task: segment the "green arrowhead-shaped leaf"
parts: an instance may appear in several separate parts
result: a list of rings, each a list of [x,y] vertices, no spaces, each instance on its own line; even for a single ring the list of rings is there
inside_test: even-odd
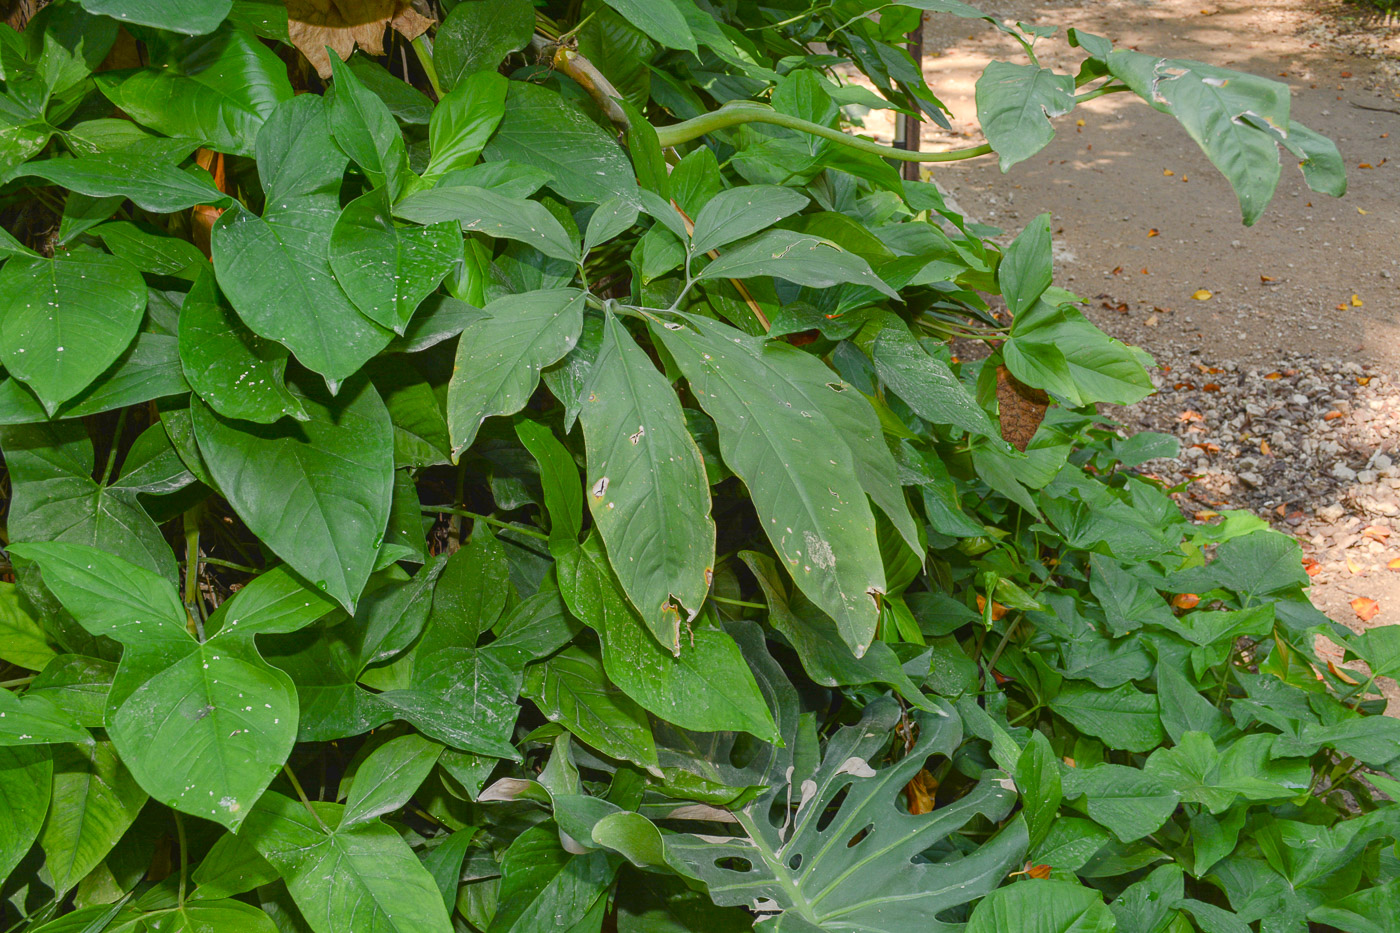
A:
[[[434,880],[396,831],[377,821],[340,826],[343,806],[314,803],[320,822],[299,802],[271,791],[260,800],[243,831],[262,856],[278,870],[308,925],[317,933],[343,933],[349,929],[389,933],[452,933],[452,925]]]
[[[966,927],[966,933],[1111,933],[1117,928],[1114,916],[1104,902],[1102,892],[1067,881],[1030,879],[995,890],[979,903]]]
[[[325,377],[334,389],[388,343],[394,333],[362,315],[337,282],[329,261],[331,237],[339,211],[339,191],[346,162],[331,140],[324,102],[314,95],[304,95],[278,108],[258,137],[258,165],[267,198],[263,217],[239,208],[227,210],[214,225],[210,240],[220,288],[251,331],[289,347],[302,363]]]
[[[139,273],[127,261],[101,253],[82,251],[49,260],[12,257],[0,271],[0,360],[11,375],[30,386],[51,416],[63,401],[76,396],[123,353],[135,337],[146,306],[146,286]]]
[[[508,196],[485,188],[450,185],[409,195],[393,207],[396,216],[421,224],[433,224],[445,221],[457,221],[464,232],[481,232],[493,237],[516,240],[533,247],[548,256],[576,263],[579,259],[579,250],[557,219],[541,203]]]
[[[855,459],[832,420],[814,401],[823,392],[853,391],[816,359],[787,344],[756,339],[714,321],[693,321],[699,332],[675,325],[652,327],[675,359],[703,408],[716,420],[723,460],[747,485],[764,529],[783,564],[805,594],[834,619],[842,636],[859,657],[868,648],[877,622],[879,596],[887,590],[872,515],[865,491],[858,482]]]
[[[393,434],[387,410],[369,381],[361,377],[346,386],[334,400],[317,387],[296,392],[309,420],[263,425],[222,418],[201,404],[192,405],[199,447],[221,492],[248,527],[293,569],[351,611],[370,574],[388,522],[393,486]]]
[[[92,444],[80,420],[0,427],[0,448],[4,453],[13,488],[7,527],[12,540],[65,542],[95,546],[109,552],[123,554],[137,564],[173,582],[177,578],[174,556],[158,527],[137,500],[138,489],[125,487],[121,482],[104,486],[93,479],[94,457]]]
[[[562,358],[574,347],[582,330],[584,293],[574,288],[527,292],[498,299],[485,307],[486,317],[468,324],[459,339],[453,375],[448,389],[447,412],[454,462],[469,445],[488,416],[512,414],[522,409],[538,385],[540,370]]]
[[[699,732],[743,731],[769,742],[779,739],[774,721],[734,639],[723,631],[705,627],[696,629],[685,639],[678,657],[662,647],[643,625],[621,591],[597,536],[591,536],[583,545],[561,556],[557,564],[561,591],[572,613],[598,632],[603,646],[603,665],[609,679],[644,708],[679,727]]]
[[[435,289],[462,255],[462,237],[453,223],[401,228],[393,222],[387,190],[378,188],[353,201],[342,212],[333,229],[329,249],[330,263],[342,288],[366,317],[402,335],[418,306]]]
[[[547,718],[563,725],[582,741],[605,754],[652,769],[658,766],[657,752],[645,712],[606,679],[601,661],[581,648],[573,647],[526,669],[523,694],[535,701]]]
[[[102,741],[88,746],[59,746],[54,752],[53,808],[39,841],[46,856],[46,867],[57,891],[68,892],[109,854],[146,803],[147,795],[133,778],[111,742]]]
[[[784,230],[771,230],[733,248],[704,268],[697,276],[698,280],[770,276],[813,287],[826,288],[848,283],[871,287],[892,298],[898,299],[898,293],[876,275],[864,259],[821,237]]]
[[[925,352],[905,327],[891,323],[880,330],[872,354],[880,379],[913,409],[920,417],[933,423],[954,425],[974,435],[997,438],[999,433],[989,417],[945,363]]]
[[[623,151],[608,132],[602,129],[579,108],[568,103],[556,92],[548,88],[512,80],[507,94],[504,118],[485,149],[486,158],[493,161],[506,160],[537,167],[550,174],[550,188],[569,200],[601,204],[616,196],[634,204],[638,199],[634,170]]]
[[[16,584],[0,582],[0,659],[19,667],[41,672],[57,655],[40,623],[34,618],[33,609],[27,600],[23,598]]]
[[[259,130],[280,103],[292,99],[293,93],[285,65],[273,50],[247,31],[226,28],[195,42],[176,46],[185,57],[172,61],[164,61],[130,73],[110,72],[97,76],[98,87],[106,97],[138,123],[173,137],[193,137],[222,152],[250,155]]]
[[[1081,682],[1065,684],[1064,689],[1050,701],[1050,708],[1082,732],[1102,739],[1115,747],[1143,753],[1150,752],[1162,743],[1165,737],[1158,713],[1158,701],[1155,695],[1142,693],[1130,684],[1124,684],[1110,690],[1099,689]]]
[[[670,2],[649,3],[644,0],[605,0],[609,5],[634,27],[668,48],[679,49],[695,52],[697,48],[696,39],[677,5]]]
[[[747,185],[721,191],[708,201],[696,216],[690,247],[693,253],[702,254],[761,231],[806,206],[810,200],[799,191],[774,185]]]
[[[1180,794],[1138,769],[1116,764],[1102,764],[1091,768],[1072,768],[1065,771],[1062,778],[1064,798],[1069,799],[1085,796],[1088,815],[1112,832],[1123,842],[1131,842],[1156,831],[1175,811],[1180,801]]]
[[[596,851],[580,855],[571,854],[562,847],[557,826],[545,824],[529,828],[516,837],[502,857],[499,908],[489,929],[491,933],[530,933],[551,928],[565,930],[587,927],[586,916],[598,901],[612,879],[615,869],[609,862],[607,853]]]
[[[671,654],[680,655],[682,611],[697,612],[705,600],[714,563],[715,527],[710,515],[710,496],[703,460],[686,424],[678,397],[616,316],[607,315],[603,343],[584,390],[580,416],[588,453],[587,498],[594,522],[608,548],[608,556],[625,592],[654,636]]]
[[[258,632],[290,631],[326,613],[329,602],[280,570],[265,581],[256,580],[219,610],[209,623],[219,629],[201,644],[188,630],[186,613],[171,585],[154,574],[93,547],[58,544],[25,544],[12,547],[13,554],[39,564],[45,584],[89,633],[115,638],[125,649],[105,707],[104,721],[122,760],[144,790],[171,807],[236,829],[290,754],[297,732],[297,695],[290,677],[264,662],[252,642]]]
[[[190,35],[202,35],[214,31],[228,15],[232,6],[232,0],[81,0],[82,5],[91,13],[106,15],[124,24],[133,23]]]
[[[976,102],[978,118],[988,142],[997,153],[1002,172],[1040,151],[1055,135],[1049,119],[1070,112],[1074,106],[1074,77],[1028,63],[1020,64],[994,61],[989,63],[976,83]]]
[[[221,298],[211,273],[204,272],[187,294],[180,310],[179,327],[180,358],[184,372],[194,390],[205,403],[225,417],[270,424],[285,416],[305,421],[307,416],[296,396],[285,387],[284,372],[289,353],[285,347],[251,332]]]

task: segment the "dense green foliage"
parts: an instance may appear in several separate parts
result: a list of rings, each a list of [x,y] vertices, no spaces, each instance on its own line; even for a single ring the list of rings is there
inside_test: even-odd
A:
[[[486,933],[731,930],[1000,933],[1390,931],[1400,890],[1400,816],[1386,801],[1400,724],[1381,716],[1373,679],[1400,673],[1397,629],[1352,636],[1310,606],[1298,545],[1244,513],[1191,525],[1142,463],[1175,451],[1170,437],[1122,437],[1095,407],[1150,394],[1149,359],[1098,331],[1052,281],[1050,219],[1039,217],[1008,244],[947,208],[933,182],[904,180],[881,148],[842,133],[865,107],[946,116],[900,42],[924,11],[952,14],[1015,36],[1027,58],[989,66],[976,97],[990,146],[927,157],[930,162],[994,153],[1006,169],[1038,152],[1077,101],[1126,91],[1179,120],[1231,182],[1251,223],[1273,195],[1282,143],[1315,188],[1340,195],[1345,182],[1335,147],[1289,118],[1287,88],[1246,74],[1114,48],[1106,38],[1069,32],[1086,57],[1077,75],[1041,68],[1033,49],[1050,31],[998,22],[955,0],[738,3],[724,0],[462,0],[422,38],[331,63],[323,83],[298,52],[282,5],[254,0],[59,0],[20,33],[0,29],[4,265],[0,272],[0,440],[8,489],[0,616],[0,874],[6,920],[27,930]],[[1318,633],[1369,664],[1368,680],[1317,661]],[[952,337],[986,347],[985,360],[955,359]]]

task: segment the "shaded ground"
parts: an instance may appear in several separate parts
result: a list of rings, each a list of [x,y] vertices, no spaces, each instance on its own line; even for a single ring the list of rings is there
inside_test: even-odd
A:
[[[1157,375],[1159,395],[1121,414],[1126,423],[1175,433],[1184,440],[1182,459],[1155,465],[1171,480],[1198,479],[1181,504],[1190,513],[1248,506],[1298,536],[1312,561],[1315,601],[1339,622],[1362,626],[1350,600],[1364,596],[1380,604],[1369,625],[1400,622],[1400,547],[1400,227],[1400,27],[1321,0],[987,0],[981,7],[1005,19],[1086,29],[1140,50],[1246,70],[1283,81],[1293,89],[1293,117],[1336,140],[1348,166],[1351,190],[1341,201],[1309,192],[1287,155],[1277,196],[1255,228],[1244,228],[1230,187],[1175,121],[1122,94],[1091,101],[1057,124],[1060,133],[1046,150],[1002,176],[991,159],[940,166],[933,174],[970,217],[1014,231],[1044,210],[1052,212],[1058,243],[1058,281],[1091,300],[1087,313],[1109,333],[1146,348],[1164,367]],[[1021,60],[1015,44],[978,23],[937,15],[928,20],[924,68],[930,84],[955,113],[952,133],[926,125],[924,148],[956,148],[980,141],[975,122],[974,81],[989,58]],[[1037,50],[1046,65],[1074,72],[1081,54],[1054,39]],[[887,139],[891,128],[872,117],[868,128]],[[1212,292],[1210,300],[1192,300],[1198,288]]]

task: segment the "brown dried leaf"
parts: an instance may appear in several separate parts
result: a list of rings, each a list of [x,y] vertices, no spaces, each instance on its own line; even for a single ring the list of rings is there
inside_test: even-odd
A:
[[[1365,597],[1358,597],[1352,600],[1350,604],[1358,618],[1363,622],[1368,622],[1376,615],[1380,608],[1379,604],[1375,600]]]
[[[921,769],[907,784],[905,790],[909,813],[916,815],[921,815],[933,811],[938,783],[935,777],[926,769]]]
[[[1003,438],[1023,453],[1044,418],[1050,400],[1044,391],[1029,387],[1020,382],[1003,366],[998,366],[996,391],[999,408],[999,422]]]
[[[416,12],[407,0],[287,0],[290,36],[293,43],[316,69],[323,79],[331,76],[330,58],[326,50],[327,45],[343,60],[348,59],[357,46],[368,54],[377,56],[385,54],[384,35],[386,27],[391,27],[411,40],[424,33],[434,21]]]

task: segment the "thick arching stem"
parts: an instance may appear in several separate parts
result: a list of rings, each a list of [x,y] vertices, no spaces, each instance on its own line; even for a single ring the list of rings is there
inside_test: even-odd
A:
[[[965,149],[942,152],[914,152],[881,145],[825,126],[781,113],[764,104],[734,101],[717,110],[674,125],[657,127],[658,140],[663,148],[679,145],[720,129],[748,123],[766,123],[815,135],[870,154],[901,161],[931,163],[959,161],[990,154],[993,150],[986,144]]]

